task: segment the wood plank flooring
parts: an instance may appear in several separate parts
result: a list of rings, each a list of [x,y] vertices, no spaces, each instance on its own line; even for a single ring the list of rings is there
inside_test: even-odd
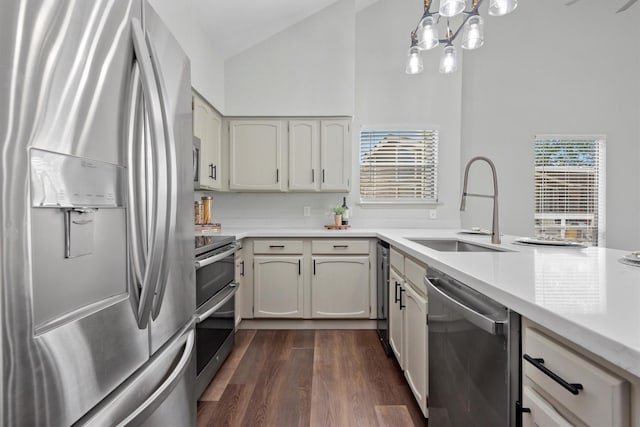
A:
[[[235,348],[199,401],[197,427],[237,426],[268,427],[309,426],[318,427],[377,426],[384,427],[427,426],[426,422],[394,358],[388,358],[384,353],[374,330],[241,330],[237,332]]]

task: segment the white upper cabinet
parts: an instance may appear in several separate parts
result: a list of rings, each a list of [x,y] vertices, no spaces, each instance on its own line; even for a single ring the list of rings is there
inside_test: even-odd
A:
[[[282,125],[280,120],[231,120],[229,126],[229,131],[230,189],[238,191],[281,191],[283,187],[282,183],[285,179],[282,175]]]
[[[321,150],[320,161],[321,170],[320,185],[320,190],[325,191],[348,191],[350,187],[350,155],[351,149],[350,120],[322,120],[320,123]]]
[[[319,129],[317,120],[289,120],[289,190],[294,191],[316,191],[319,187],[318,181],[319,147]]]
[[[222,165],[221,146],[221,141],[222,117],[201,97],[195,93],[193,95],[193,132],[194,136],[200,139],[200,155],[199,174],[200,188],[215,190],[220,190],[222,187],[221,170]]]
[[[350,190],[351,155],[350,119],[296,119],[278,118],[257,120],[239,118],[229,120],[229,191],[258,191],[345,192]]]

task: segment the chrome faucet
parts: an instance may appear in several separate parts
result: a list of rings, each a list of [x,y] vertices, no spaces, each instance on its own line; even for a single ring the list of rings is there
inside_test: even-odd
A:
[[[489,198],[493,198],[493,218],[491,234],[492,237],[491,242],[494,244],[501,244],[499,229],[498,212],[498,190],[496,169],[494,164],[488,157],[478,156],[471,159],[467,164],[465,169],[462,195],[460,207],[460,211],[465,211],[466,207],[466,196]],[[467,193],[468,179],[468,175],[470,167],[474,162],[480,160],[482,160],[488,163],[492,171],[493,181],[493,195]]]

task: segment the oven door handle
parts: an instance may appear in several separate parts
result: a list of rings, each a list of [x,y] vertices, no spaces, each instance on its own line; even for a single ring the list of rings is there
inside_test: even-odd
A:
[[[208,318],[217,311],[225,304],[235,295],[239,288],[239,283],[232,282],[227,286],[227,290],[220,292],[223,294],[219,297],[213,297],[220,300],[212,306],[212,307],[201,313],[196,312],[195,316],[195,320],[197,324],[201,323]]]
[[[195,261],[195,266],[196,270],[221,260],[233,254],[237,251],[237,247],[234,247],[226,251],[203,260],[199,260]]]

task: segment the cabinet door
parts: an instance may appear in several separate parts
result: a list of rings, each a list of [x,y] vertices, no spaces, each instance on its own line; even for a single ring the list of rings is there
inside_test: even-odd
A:
[[[281,122],[277,120],[239,120],[230,122],[230,189],[234,190],[257,191],[270,191],[282,189],[281,150]]]
[[[390,269],[389,302],[389,337],[390,345],[401,368],[404,370],[403,344],[403,315],[400,306],[400,300],[403,289],[402,284],[402,278],[392,269]]]
[[[370,312],[370,283],[369,276],[370,262],[368,256],[329,256],[325,257],[312,257],[313,268],[311,284],[312,292],[312,318],[369,318]]]
[[[196,94],[194,94],[193,103],[193,132],[194,136],[200,139],[200,152],[199,179],[201,188],[210,189],[221,189],[221,132],[221,117],[206,101]]]
[[[350,162],[351,141],[350,136],[350,121],[346,120],[321,120],[321,167],[320,190],[327,191],[349,191],[351,165]]]
[[[245,263],[243,256],[241,252],[236,252],[235,276],[235,280],[237,284],[238,288],[235,297],[235,326],[238,326],[242,319],[242,311],[243,313],[242,304],[244,299],[243,296],[245,291],[244,287]]]
[[[312,120],[289,120],[289,190],[296,191],[318,190],[318,181],[317,177],[318,171],[319,138],[318,121]]]
[[[522,423],[523,427],[532,427],[536,426],[553,427],[572,427],[573,425],[562,416],[550,403],[528,386],[523,386],[523,407],[530,410],[522,414]]]
[[[254,256],[254,317],[297,318],[303,318],[303,301],[302,256]]]
[[[222,190],[222,163],[221,158],[222,134],[222,117],[214,110],[210,110],[211,114],[208,120],[208,129],[210,137],[206,144],[208,151],[205,167],[200,171],[204,171],[208,176],[208,186],[215,190]]]
[[[405,376],[412,391],[424,415],[426,416],[427,405],[426,407],[428,377],[427,366],[427,326],[426,322],[427,316],[427,300],[417,293],[411,285],[407,284],[403,296],[403,302],[405,306],[403,313],[404,352],[405,366]]]

